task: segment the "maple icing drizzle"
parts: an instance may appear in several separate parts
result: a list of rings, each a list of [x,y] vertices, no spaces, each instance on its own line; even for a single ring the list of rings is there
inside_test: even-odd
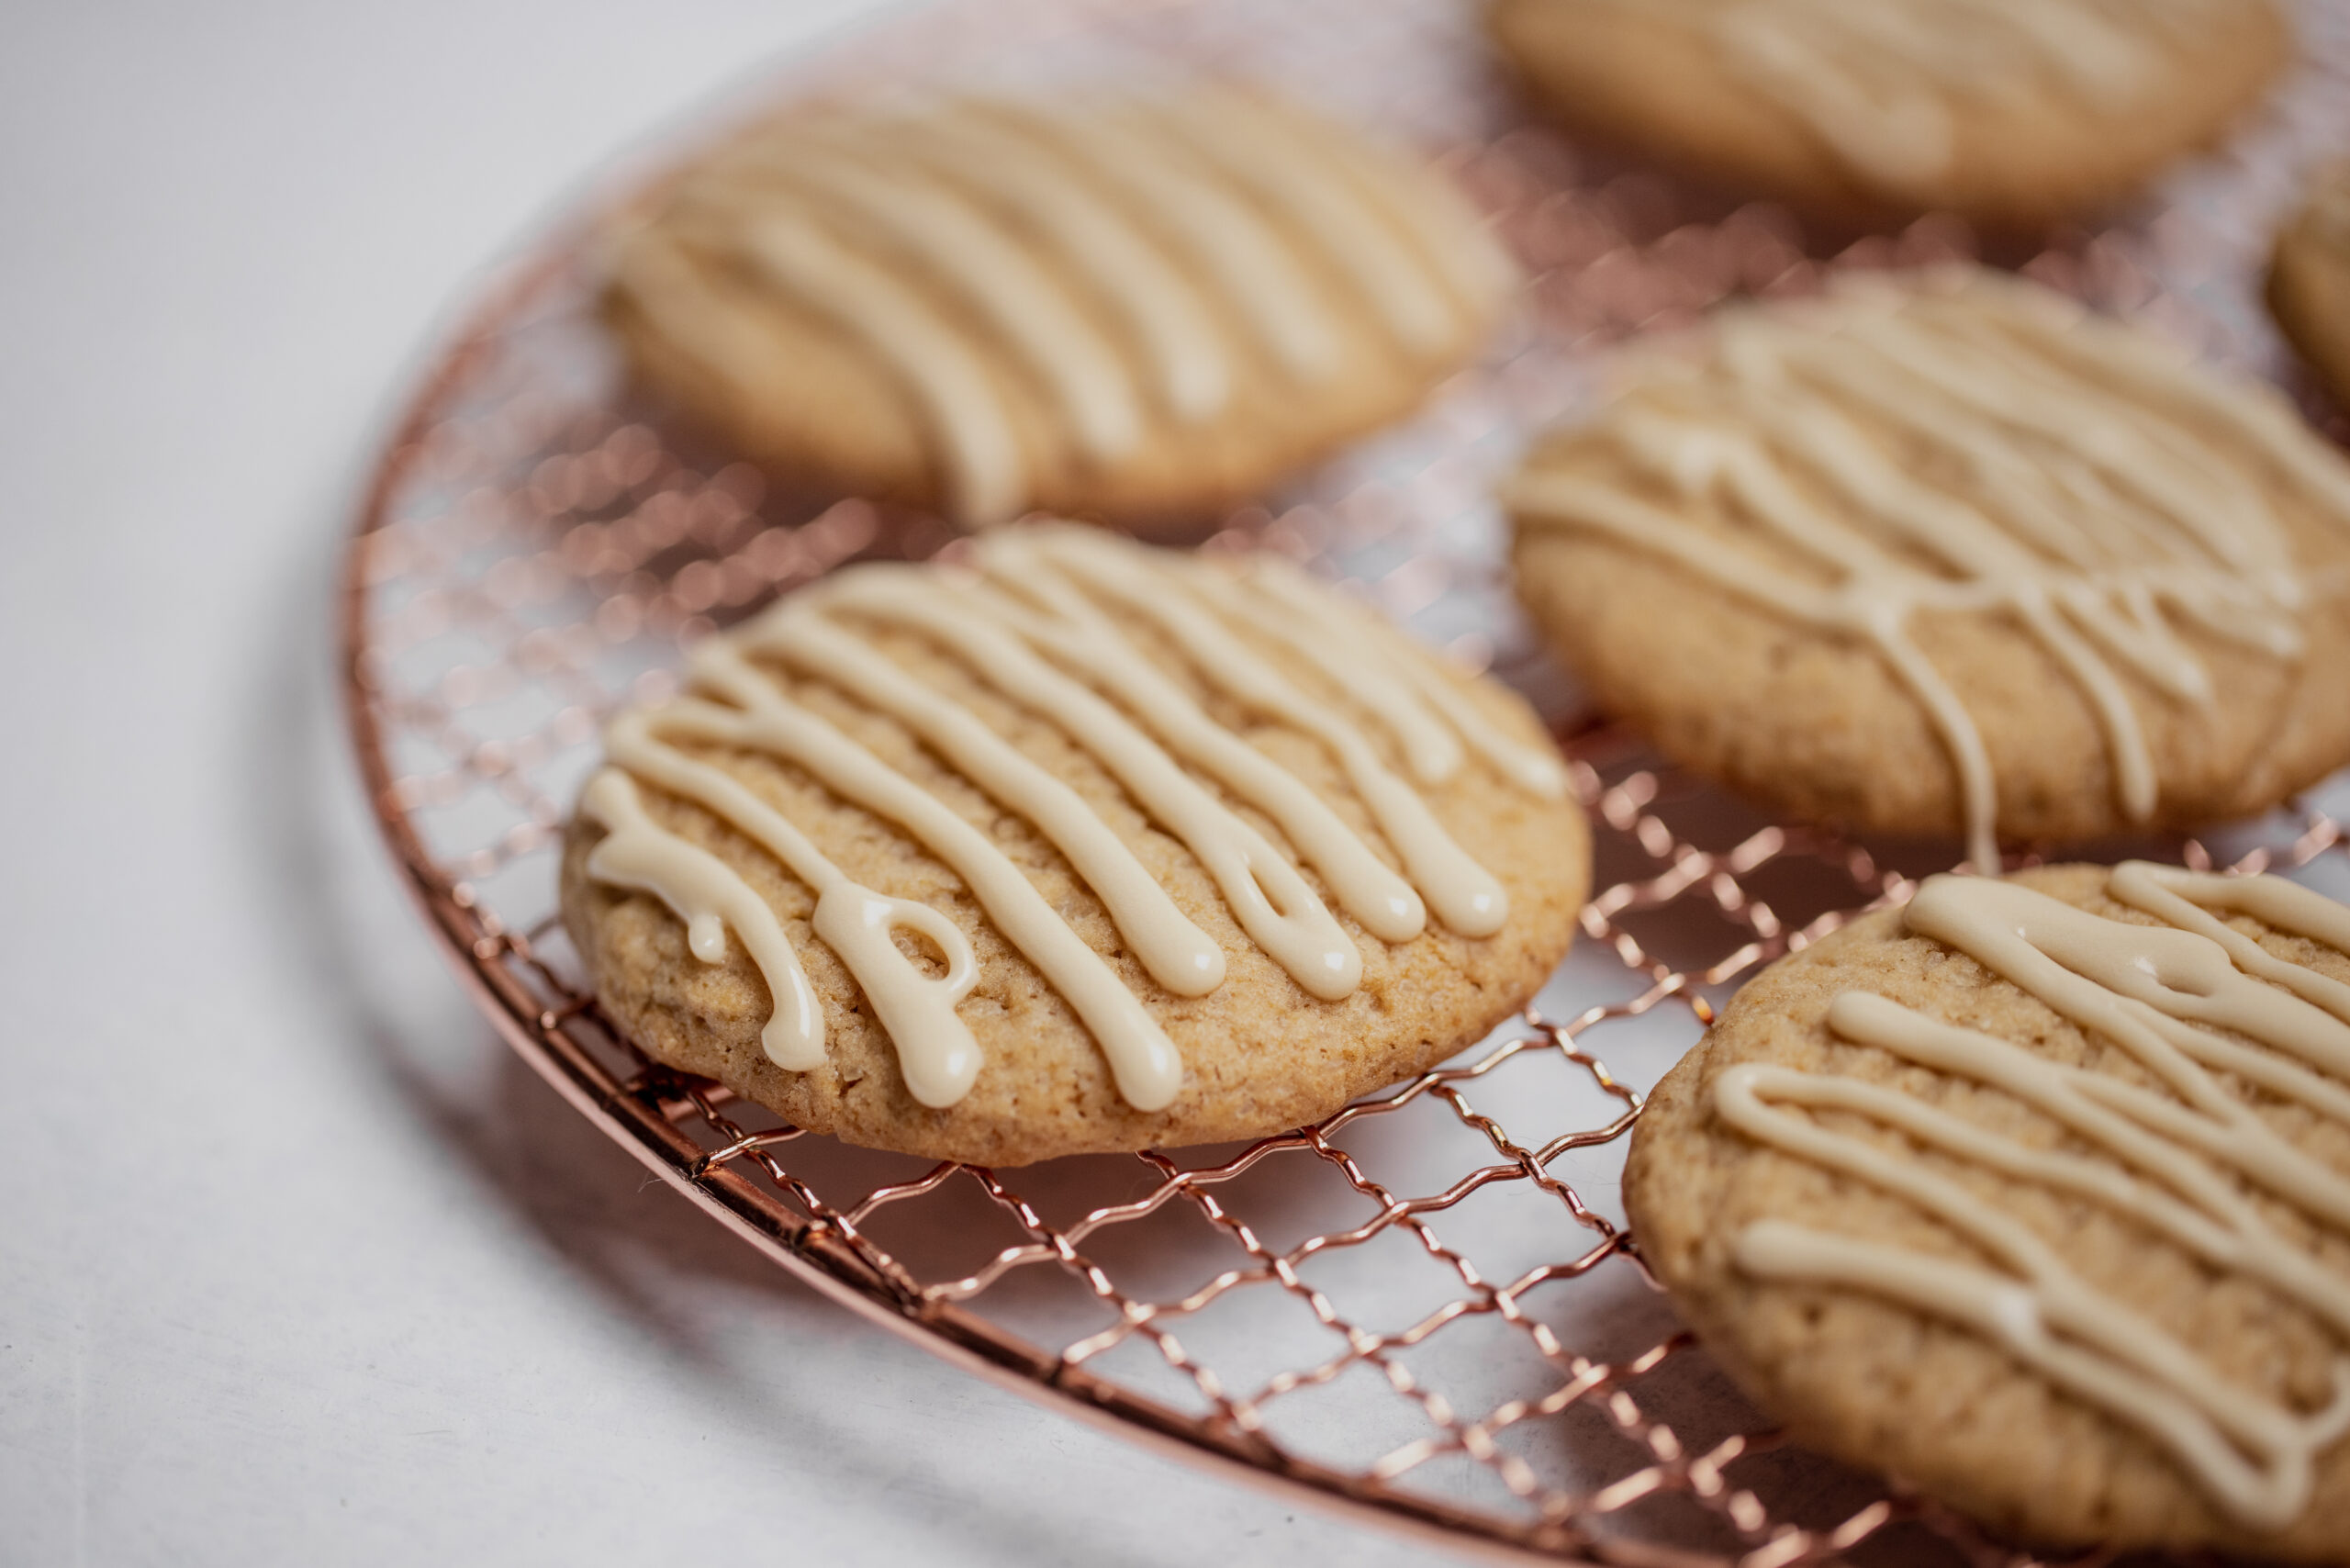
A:
[[[1972,1328],[2061,1389],[2149,1435],[2231,1516],[2259,1529],[2287,1527],[2309,1503],[2315,1456],[2350,1428],[2350,1353],[2336,1358],[2333,1399],[2309,1415],[2222,1376],[2195,1348],[2082,1278],[2027,1226],[1901,1148],[1925,1149],[2092,1204],[2161,1234],[2213,1271],[2244,1274],[2307,1312],[2350,1347],[2350,1279],[2277,1231],[2246,1197],[2255,1191],[2337,1235],[2350,1234],[2350,1177],[2288,1141],[2228,1081],[2350,1129],[2350,986],[2276,957],[2221,917],[2245,913],[2273,929],[2350,954],[2350,909],[2279,878],[2225,878],[2132,861],[2111,871],[2106,892],[2164,923],[2149,926],[2102,917],[2010,882],[1944,875],[1928,879],[1904,915],[1908,929],[1965,954],[2130,1057],[2157,1086],[2053,1061],[2022,1046],[1929,1017],[1876,994],[1847,991],[1831,1002],[1827,1023],[1835,1036],[2012,1095],[2098,1151],[2096,1157],[2023,1144],[1886,1083],[1743,1062],[1716,1077],[1712,1103],[1722,1121],[1761,1142],[1903,1198],[1981,1252],[1988,1267],[1775,1219],[1751,1223],[1734,1238],[1731,1255],[1741,1271],[1765,1280],[1850,1287]],[[1904,1137],[1900,1148],[1839,1130],[1816,1116],[1833,1112],[1866,1119]]]
[[[1853,174],[1893,193],[1915,193],[1949,171],[1958,153],[1953,102],[1967,99],[2007,108],[2048,87],[2076,96],[2103,115],[2152,107],[2165,80],[2165,55],[2211,35],[2210,23],[2235,0],[1615,0],[1685,17],[1700,26],[1729,68],[1798,118]]]
[[[1201,775],[1275,825],[1345,913],[1383,942],[1409,942],[1435,920],[1472,939],[1497,934],[1509,913],[1502,885],[1454,843],[1417,791],[1382,760],[1382,736],[1421,786],[1441,785],[1474,757],[1521,791],[1553,800],[1566,791],[1565,770],[1547,747],[1516,741],[1483,715],[1430,658],[1282,564],[1212,565],[1069,527],[1002,532],[977,545],[977,571],[894,565],[849,568],[693,651],[689,693],[672,704],[624,713],[607,731],[608,768],[590,782],[582,809],[607,831],[587,860],[594,879],[654,894],[685,923],[695,958],[720,963],[732,929],[776,999],[762,1043],[778,1067],[807,1071],[823,1065],[823,1014],[774,908],[739,872],[653,819],[639,792],[646,786],[692,802],[757,845],[817,896],[812,925],[869,998],[920,1103],[947,1106],[968,1092],[981,1060],[957,1008],[977,980],[969,941],[939,912],[856,885],[778,811],[688,745],[757,752],[798,765],[834,795],[899,826],[961,879],[991,922],[1064,998],[1104,1050],[1122,1097],[1141,1111],[1163,1110],[1181,1086],[1181,1060],[1147,1007],[983,831],[790,694],[761,668],[773,664],[823,683],[897,723],[968,782],[1036,829],[1102,902],[1125,947],[1155,982],[1177,996],[1204,996],[1224,981],[1226,958],[1086,800],[952,698],[915,678],[872,644],[859,624],[918,635],[1003,700],[1049,722],[1095,760],[1148,817],[1198,859],[1244,934],[1315,999],[1342,1001],[1360,984],[1362,953],[1289,857],[1201,780]],[[1404,868],[1394,871],[1320,793],[1223,723],[1120,631],[1120,622],[1147,624],[1222,699],[1315,741],[1332,756]],[[1303,652],[1347,695],[1345,712],[1303,690],[1235,633],[1235,620]],[[897,945],[901,929],[926,942],[946,963],[936,977]]]
[[[1157,97],[1076,104],[952,101],[911,113],[814,113],[779,122],[681,181],[667,212],[613,250],[613,268],[632,300],[677,350],[723,377],[745,378],[720,299],[752,308],[766,295],[827,319],[880,363],[913,401],[961,521],[1000,521],[1026,505],[1029,457],[993,365],[1001,360],[1051,411],[1046,438],[1097,468],[1130,456],[1160,429],[1217,419],[1259,361],[1293,385],[1325,383],[1342,368],[1344,337],[1369,329],[1415,363],[1442,357],[1480,328],[1515,283],[1515,272],[1471,207],[1437,174],[1295,108],[1237,89],[1194,88]],[[699,264],[705,256],[729,264],[724,277]]]
[[[1910,624],[1919,611],[2003,615],[2025,630],[2077,686],[2101,727],[2125,813],[2144,821],[2159,792],[2150,749],[2118,670],[2129,670],[2174,700],[2210,703],[2212,685],[2182,625],[2288,660],[2300,656],[2305,589],[2270,494],[2279,481],[2338,521],[2350,522],[2350,473],[2271,388],[2224,381],[2180,363],[2160,343],[2031,285],[1975,274],[1958,286],[1912,288],[1860,279],[1818,301],[1725,311],[1702,367],[1659,354],[1639,364],[1623,398],[1580,437],[1619,459],[1628,479],[1592,477],[1536,460],[1511,485],[1509,504],[1525,523],[1594,532],[1647,552],[1782,615],[1870,643],[1930,717],[1956,767],[1972,864],[1996,870],[1997,790],[1976,721],[1916,643]],[[1731,541],[1674,515],[1674,502],[1718,501],[1740,532]],[[1889,430],[1900,452],[1871,435],[1863,420]]]

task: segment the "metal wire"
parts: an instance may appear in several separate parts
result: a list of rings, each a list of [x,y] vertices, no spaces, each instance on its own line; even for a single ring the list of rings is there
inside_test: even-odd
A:
[[[375,813],[425,915],[513,1047],[593,1121],[754,1245],[848,1304],[968,1367],[1165,1448],[1495,1554],[1646,1563],[2036,1561],[1918,1496],[1785,1446],[1712,1368],[1647,1282],[1617,1202],[1625,1138],[1650,1086],[1754,969],[1906,891],[1949,848],[1889,848],[1767,820],[1646,758],[1633,738],[1579,716],[1571,687],[1533,651],[1503,585],[1488,482],[1535,425],[1589,398],[1607,344],[1686,320],[1729,294],[1807,289],[1831,267],[1899,265],[1970,251],[1964,232],[1937,222],[1836,248],[1779,212],[1689,192],[1522,122],[1449,1],[999,0],[945,7],[855,39],[800,71],[800,90],[872,92],[930,80],[1033,80],[1071,71],[1224,68],[1275,76],[1444,148],[1531,268],[1528,322],[1410,427],[1346,457],[1217,536],[1292,553],[1528,689],[1556,718],[1596,835],[1596,880],[1577,952],[1524,1019],[1451,1063],[1305,1128],[1243,1147],[1075,1159],[1008,1174],[848,1149],[639,1057],[600,1017],[552,912],[560,828],[610,711],[668,688],[681,646],[853,556],[928,554],[950,537],[929,520],[781,494],[626,389],[594,321],[584,222],[517,267],[442,354],[383,459],[350,551],[342,606],[350,722]],[[2350,140],[2350,6],[2323,6],[2305,18],[2314,65],[2257,128],[2172,182],[2168,207],[2013,261],[2057,286],[2170,324],[2213,355],[2272,373],[2282,364],[2248,286],[2269,221],[2313,156]],[[2128,846],[2194,864],[2295,870],[2341,857],[2344,831],[2325,793],[2219,838]]]

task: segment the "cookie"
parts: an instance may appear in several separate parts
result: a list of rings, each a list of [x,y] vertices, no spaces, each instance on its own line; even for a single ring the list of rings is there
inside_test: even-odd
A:
[[[1944,209],[1997,229],[2027,230],[2112,204],[2187,151],[2210,141],[2273,81],[2290,52],[2287,21],[2266,0],[1492,0],[1487,19],[1496,43],[1539,101],[1576,129],[1723,182],[1847,219],[1878,220]]]
[[[2002,1530],[2043,1543],[2225,1548],[2311,1562],[2350,1556],[2350,909],[2282,879],[2224,877],[2135,863],[2041,868],[2007,879],[1930,878],[1908,908],[1874,913],[1772,967],[1747,986],[1647,1102],[1634,1133],[1625,1191],[1640,1253],[1714,1355],[1807,1445],[1905,1477]]]
[[[2266,282],[2266,299],[2276,321],[2304,361],[2315,370],[2337,404],[2350,407],[2350,163],[2337,163],[2319,173],[2305,205],[2277,238]]]
[[[1996,867],[1995,834],[2071,841],[2153,825],[2186,827],[2260,812],[2350,760],[2350,466],[2271,389],[2195,366],[2163,342],[2019,279],[1965,270],[1849,281],[1824,297],[1727,309],[1688,341],[1634,353],[1620,365],[1620,394],[1587,423],[1544,439],[1509,486],[1518,589],[1542,628],[1601,702],[1683,763],[1802,817],[1900,834],[1963,833],[1977,867]]]
[[[1479,352],[1516,287],[1516,272],[1480,217],[1438,172],[1305,110],[1251,90],[1202,85],[1147,96],[946,101],[909,112],[811,106],[779,116],[681,174],[610,237],[606,314],[639,375],[773,468],[842,490],[932,507],[976,527],[1035,509],[1131,523],[1202,514],[1255,494],[1341,443],[1403,416]]]
[[[1350,602],[1270,557],[1192,557],[1063,525],[997,531],[962,565],[873,565],[844,570],[695,651],[687,697],[619,717],[566,839],[561,907],[608,1014],[653,1058],[722,1081],[806,1129],[920,1155],[1007,1166],[1064,1154],[1254,1137],[1310,1122],[1468,1046],[1527,1002],[1566,951],[1587,884],[1590,844],[1554,747],[1523,702],[1493,681],[1460,671]]]

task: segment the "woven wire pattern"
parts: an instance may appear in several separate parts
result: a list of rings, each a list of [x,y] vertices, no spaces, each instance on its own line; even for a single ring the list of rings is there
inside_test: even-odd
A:
[[[516,269],[441,360],[385,458],[351,553],[343,614],[353,731],[378,817],[426,913],[515,1047],[602,1126],[754,1242],[843,1298],[973,1368],[1140,1433],[1491,1550],[1635,1562],[2036,1562],[1916,1495],[1789,1448],[1707,1361],[1645,1278],[1618,1205],[1621,1159],[1641,1097],[1756,969],[1908,890],[1950,848],[1884,846],[1771,821],[1646,756],[1636,739],[1585,716],[1510,609],[1488,485],[1533,427],[1590,400],[1609,344],[1686,321],[1727,296],[1812,288],[1832,268],[1913,264],[1972,252],[1964,231],[1929,219],[1896,236],[1824,242],[1781,212],[1684,190],[1522,121],[1476,46],[1467,9],[1432,0],[1102,4],[1002,0],[943,7],[851,40],[798,73],[801,90],[881,93],[953,67],[958,81],[1216,67],[1277,76],[1444,150],[1530,268],[1527,321],[1410,426],[1350,454],[1215,536],[1291,554],[1528,690],[1556,721],[1595,835],[1595,880],[1578,949],[1521,1020],[1447,1065],[1311,1126],[1249,1145],[1064,1160],[1012,1173],[922,1162],[817,1138],[638,1055],[601,1020],[553,913],[556,846],[603,721],[621,704],[670,690],[682,646],[850,558],[927,555],[951,537],[930,519],[784,494],[629,391],[593,322],[594,274],[577,230]],[[2172,326],[2213,356],[2275,375],[2284,365],[2248,286],[2267,229],[2313,156],[2350,137],[2350,6],[2305,17],[2314,65],[2244,138],[2182,173],[2138,221],[2008,260],[2064,288]],[[2344,890],[2350,789],[2341,778],[2288,810],[2216,837],[2111,846],[2201,866],[2290,870]]]

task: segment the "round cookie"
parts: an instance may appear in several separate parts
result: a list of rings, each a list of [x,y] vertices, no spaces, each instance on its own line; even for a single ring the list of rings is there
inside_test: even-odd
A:
[[[2304,206],[2277,238],[2266,282],[2266,299],[2276,321],[2300,354],[2316,371],[2337,404],[2350,406],[2350,163],[2333,165],[2319,173]]]
[[[2034,1542],[2232,1549],[2305,1562],[2350,1553],[2350,908],[2275,878],[2234,879],[2138,864],[2044,868],[2009,879],[1931,878],[1908,909],[1878,912],[1774,965],[1748,985],[1647,1102],[1634,1133],[1625,1192],[1641,1256],[1715,1356],[1807,1446],[1911,1481],[1998,1529]]]
[[[1491,0],[1487,22],[1499,47],[1543,105],[1577,129],[1711,177],[1841,218],[1875,220],[1945,209],[1996,229],[2030,229],[2113,203],[2187,151],[2210,141],[2276,77],[2289,50],[2287,20],[2266,0]]]
[[[867,1145],[988,1164],[1264,1136],[1311,1121],[1462,1049],[1526,1002],[1565,954],[1588,882],[1590,842],[1555,748],[1522,701],[1491,680],[1464,674],[1324,587],[1270,557],[1191,557],[1058,524],[991,532],[962,565],[867,566],[838,573],[696,650],[687,697],[617,719],[565,844],[561,907],[607,1014],[648,1055],[721,1081],[806,1128]]]
[[[1514,290],[1517,275],[1480,217],[1438,173],[1304,110],[1252,91],[1199,85],[1145,97],[944,101],[904,112],[811,106],[783,113],[680,174],[610,235],[605,314],[639,375],[774,468],[847,491],[930,506],[975,527],[1036,509],[1125,523],[1201,515],[1253,494],[1345,442],[1404,415],[1480,350]]]
[[[1509,487],[1518,591],[1549,637],[1605,707],[1641,726],[1670,756],[1796,814],[1878,832],[1964,834],[1977,865],[1993,864],[1995,834],[2072,841],[2150,824],[2183,827],[2260,812],[2350,760],[2350,464],[2307,429],[2276,391],[2192,366],[2165,343],[2016,278],[1964,268],[1930,275],[1851,279],[1825,297],[1725,310],[1693,338],[1627,358],[1617,397],[1588,422],[1540,442]]]

